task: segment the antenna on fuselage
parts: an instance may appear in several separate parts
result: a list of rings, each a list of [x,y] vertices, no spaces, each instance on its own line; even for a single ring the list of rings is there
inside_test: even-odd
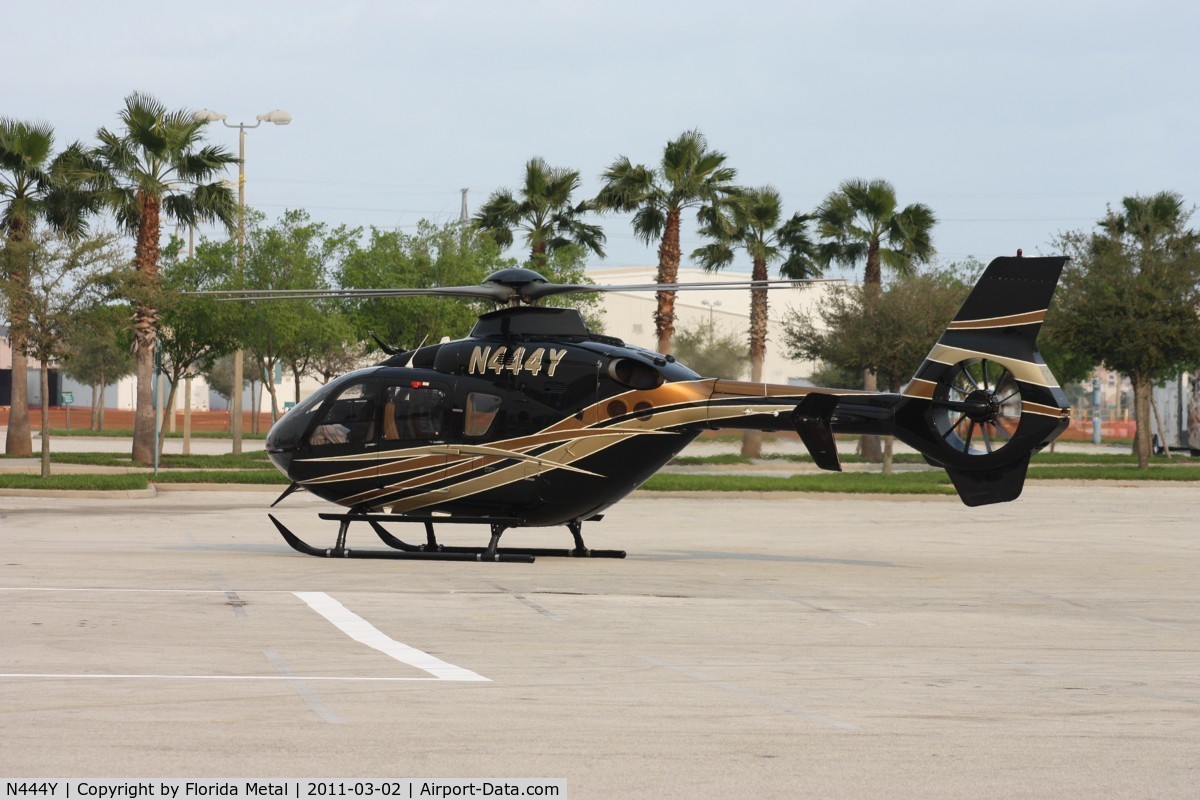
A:
[[[429,338],[429,334],[427,333],[418,346],[412,352],[408,361],[405,366],[408,368],[412,368],[414,364],[415,353],[422,347]]]

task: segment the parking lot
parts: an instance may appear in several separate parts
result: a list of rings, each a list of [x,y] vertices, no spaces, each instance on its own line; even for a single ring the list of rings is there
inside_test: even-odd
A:
[[[164,492],[146,501],[0,497],[0,770],[9,778],[295,778],[409,777],[566,779],[570,797],[1193,797],[1200,774],[1200,557],[1195,489],[1183,486],[1032,485],[1015,504],[968,509],[952,498],[892,499],[805,495],[635,495],[583,530],[591,547],[627,549],[627,560],[539,559],[533,565],[315,559],[290,551],[265,518],[272,492]],[[278,508],[280,519],[311,543],[332,542],[334,526],[315,517],[326,505],[300,494]],[[506,533],[506,544],[567,545],[565,528]],[[447,543],[483,544],[484,528],[439,530]],[[364,527],[350,545],[379,547]]]

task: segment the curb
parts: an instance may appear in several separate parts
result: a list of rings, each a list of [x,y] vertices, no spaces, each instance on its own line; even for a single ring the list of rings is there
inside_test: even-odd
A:
[[[80,490],[58,489],[0,489],[0,496],[10,497],[107,499],[111,500],[120,499],[152,499],[157,496],[156,488],[152,484],[144,490]]]
[[[287,484],[237,484],[215,483],[152,483],[150,484],[160,492],[209,491],[232,492],[280,492],[287,487]]]

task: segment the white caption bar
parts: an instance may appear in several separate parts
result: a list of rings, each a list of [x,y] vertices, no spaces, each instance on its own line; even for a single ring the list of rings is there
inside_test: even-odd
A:
[[[141,779],[121,781],[7,779],[0,783],[4,798],[20,798],[24,800],[140,800],[144,798],[165,798],[169,800],[208,800],[231,797],[279,797],[306,800],[311,798],[426,798],[489,797],[534,797],[562,799],[567,797],[567,781],[559,779],[403,779],[337,780],[214,780],[168,781]]]

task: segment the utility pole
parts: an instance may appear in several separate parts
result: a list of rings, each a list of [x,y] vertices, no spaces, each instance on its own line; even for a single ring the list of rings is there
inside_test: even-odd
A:
[[[271,122],[277,125],[291,124],[292,118],[286,111],[278,110],[257,116],[257,121],[253,126],[243,123],[233,124],[226,122],[226,116],[210,109],[203,109],[194,113],[193,118],[199,122],[220,121],[226,127],[239,129],[238,224],[237,274],[239,289],[244,275],[245,216],[245,133],[247,129],[255,129],[265,122]],[[245,357],[240,343],[234,355],[234,385],[231,400],[230,432],[232,437],[232,453],[239,456],[242,452],[243,361]]]
[[[191,409],[192,377],[190,369],[185,377],[183,423],[183,455],[190,455],[191,425]],[[189,225],[189,234],[188,256],[190,260],[194,259],[194,225]]]
[[[460,217],[459,221],[464,224],[469,221],[468,206],[468,202],[467,197],[469,189],[467,188],[461,188],[461,204]]]

